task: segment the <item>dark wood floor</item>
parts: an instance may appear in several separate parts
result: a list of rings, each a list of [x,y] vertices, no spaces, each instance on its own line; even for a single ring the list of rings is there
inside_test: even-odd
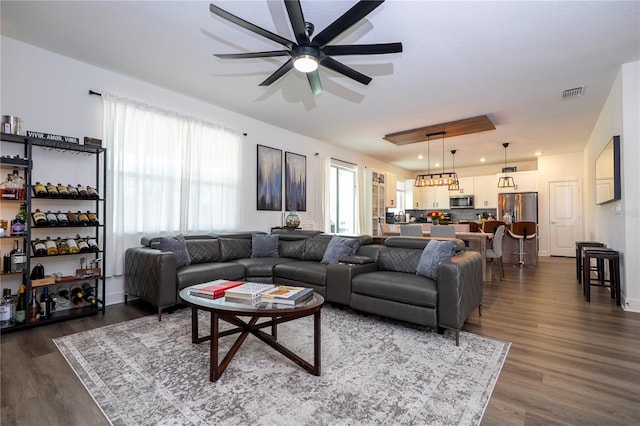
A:
[[[583,301],[581,289],[575,280],[574,259],[542,258],[539,267],[519,269],[506,266],[506,279],[500,283],[494,275],[494,281],[485,284],[483,317],[474,312],[465,326],[466,331],[513,342],[483,419],[482,425],[640,425],[640,314],[625,312],[615,305],[604,289],[594,287],[591,305]],[[1,346],[1,425],[107,425],[107,421],[50,340],[56,337],[152,314],[153,310],[141,303],[133,303],[108,306],[106,316],[99,315],[3,335]]]

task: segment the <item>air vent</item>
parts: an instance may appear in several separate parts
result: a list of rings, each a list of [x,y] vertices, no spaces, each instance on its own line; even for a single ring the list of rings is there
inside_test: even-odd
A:
[[[584,86],[580,86],[582,87],[578,87],[564,90],[562,93],[562,100],[572,99],[573,98],[581,96],[584,94]]]
[[[517,172],[517,166],[510,166],[508,167],[503,167],[502,169],[502,173],[513,173]]]

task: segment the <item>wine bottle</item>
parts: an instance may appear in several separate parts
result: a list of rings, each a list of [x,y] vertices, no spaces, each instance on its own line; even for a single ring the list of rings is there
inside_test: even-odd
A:
[[[76,234],[76,242],[79,249],[81,253],[85,253],[90,252],[92,251],[89,246],[87,242],[82,238],[81,238],[79,234]]]
[[[93,226],[98,225],[99,225],[99,222],[97,218],[97,214],[89,211],[86,212],[89,222],[89,224]]]
[[[49,197],[56,198],[60,197],[57,189],[57,186],[52,184],[49,181],[46,186],[47,193]]]
[[[81,252],[74,238],[69,238],[66,240],[69,251],[72,254]]]
[[[95,292],[93,287],[88,283],[83,283],[82,286],[83,294],[83,298],[84,300],[92,305],[96,306],[98,303],[102,303],[100,300],[95,297]]]
[[[46,214],[42,212],[38,209],[36,209],[32,214],[33,219],[36,226],[47,226],[48,222]]]
[[[57,255],[58,253],[58,249],[55,242],[54,242],[48,235],[45,243],[47,250],[47,255]]]
[[[24,284],[21,284],[19,288],[18,294],[18,298],[16,303],[16,307],[15,320],[16,324],[23,324],[26,319],[26,296],[25,294],[26,288]]]
[[[33,248],[35,256],[42,256],[47,255],[47,248],[45,243],[38,238],[37,237],[33,244]]]
[[[89,219],[86,213],[83,213],[79,211],[77,212],[78,222],[83,226],[88,226],[90,222],[89,223]]]
[[[51,212],[52,211],[47,211],[46,215],[47,221],[49,226],[54,226],[58,225],[58,220],[56,214]]]
[[[53,301],[49,293],[48,287],[44,287],[43,291],[40,297],[41,318],[50,319],[52,315],[52,307],[53,309],[52,303]]]
[[[98,252],[100,251],[99,247],[95,238],[90,236],[87,236],[85,239],[89,247],[92,252]]]
[[[90,198],[89,195],[88,190],[87,192],[86,188],[82,187],[82,185],[78,184],[77,186],[77,190],[79,194],[79,198],[83,198],[86,199]]]
[[[25,180],[19,174],[18,170],[13,170],[12,180],[17,187],[17,199],[22,200],[26,199],[25,198],[24,189],[25,184]]]
[[[60,197],[63,198],[70,198],[70,195],[68,190],[66,186],[59,183],[57,185],[57,191]]]
[[[73,304],[78,306],[82,306],[83,302],[83,293],[81,288],[79,287],[73,287],[70,292],[70,299]]]
[[[36,182],[34,189],[35,195],[39,197],[45,197],[48,195],[46,187],[42,183],[38,182]]]
[[[28,320],[26,320],[30,323],[34,323],[40,320],[41,314],[41,309],[40,304],[37,299],[37,289],[32,287],[31,293],[31,297],[29,305]]]
[[[59,237],[56,241],[56,246],[58,250],[58,254],[63,255],[69,254],[70,252],[69,247],[66,240]]]
[[[59,226],[67,226],[69,223],[67,215],[59,210],[56,214],[56,216],[58,223]]]
[[[0,298],[0,326],[5,327],[14,325],[15,321],[15,307],[13,299],[11,295],[11,289],[7,288],[3,288],[3,295],[1,300]]]
[[[6,252],[3,257],[3,272],[8,274],[9,273],[11,272],[11,256],[10,252]]]
[[[70,184],[67,185],[67,189],[70,198],[79,198],[79,194],[77,188]]]
[[[66,215],[70,225],[75,226],[79,225],[78,217],[77,213],[74,213],[70,211],[68,211]]]
[[[87,184],[86,189],[90,199],[99,199],[99,195],[96,189],[88,185]]]

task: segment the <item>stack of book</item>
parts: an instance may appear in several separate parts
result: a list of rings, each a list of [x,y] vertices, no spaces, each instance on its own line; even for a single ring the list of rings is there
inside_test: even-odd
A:
[[[225,292],[229,289],[240,286],[244,283],[236,281],[220,280],[216,280],[211,282],[210,282],[193,286],[189,291],[189,294],[200,297],[212,299],[216,299],[225,296]]]
[[[261,297],[261,301],[265,303],[273,303],[291,305],[295,305],[309,299],[313,294],[313,289],[301,287],[280,285],[275,288],[275,289],[262,293]]]
[[[272,284],[268,284],[249,282],[247,282],[241,285],[225,291],[225,301],[233,302],[250,303],[258,302],[262,293],[273,289],[276,287]]]

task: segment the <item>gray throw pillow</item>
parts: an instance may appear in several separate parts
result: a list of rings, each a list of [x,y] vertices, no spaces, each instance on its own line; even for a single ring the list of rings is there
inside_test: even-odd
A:
[[[450,258],[452,255],[455,243],[453,240],[448,240],[444,241],[438,240],[430,240],[429,242],[422,252],[416,271],[416,275],[427,277],[433,279],[437,279],[437,273],[439,264],[443,261]]]
[[[360,244],[360,240],[353,238],[348,238],[336,236],[333,236],[329,242],[327,248],[321,261],[324,264],[337,264],[341,259],[355,254]]]
[[[279,241],[279,235],[275,234],[271,235],[263,234],[252,234],[252,248],[251,257],[256,258],[279,257],[278,247]]]
[[[159,242],[161,252],[162,251],[166,251],[173,252],[175,257],[176,268],[179,268],[191,264],[191,259],[186,246],[185,240],[182,234],[177,235],[168,237],[162,237]]]

